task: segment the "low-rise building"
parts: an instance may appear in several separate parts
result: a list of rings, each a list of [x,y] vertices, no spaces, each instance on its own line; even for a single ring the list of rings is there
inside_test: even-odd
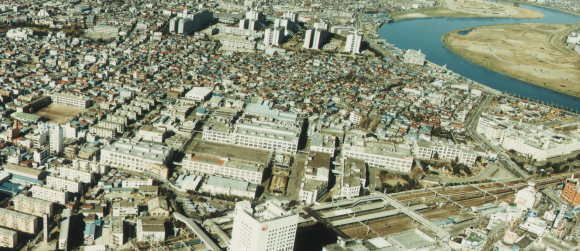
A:
[[[160,217],[169,217],[170,213],[171,213],[167,200],[163,197],[156,197],[152,199],[151,199],[147,202],[149,215],[151,216]]]
[[[234,196],[253,199],[255,198],[256,194],[257,185],[242,181],[225,178],[222,177],[210,176],[205,184],[202,186],[201,191],[214,195],[219,195]]]
[[[166,229],[165,225],[166,221],[162,218],[150,217],[143,217],[138,219],[137,226],[137,241],[146,242],[152,243],[157,242],[165,241],[166,237]]]
[[[138,211],[138,206],[135,202],[126,200],[121,200],[123,201],[119,201],[113,202],[112,209],[112,216],[115,217],[136,216],[138,215],[139,209]]]

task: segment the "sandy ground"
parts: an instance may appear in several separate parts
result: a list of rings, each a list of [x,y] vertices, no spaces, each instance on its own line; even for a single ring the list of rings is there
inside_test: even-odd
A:
[[[62,104],[51,104],[35,113],[40,116],[54,122],[62,124],[67,122],[77,115],[82,112],[82,109],[77,108],[70,106]]]
[[[579,24],[574,25],[554,24],[517,24],[513,25],[505,25],[477,27],[464,36],[456,32],[448,33],[444,38],[445,45],[455,53],[464,57],[471,61],[501,73],[508,75],[526,82],[578,97],[580,97],[580,56],[572,50],[568,49],[564,43],[564,39],[572,30],[580,28]]]
[[[544,14],[527,9],[518,7],[516,7],[507,3],[495,3],[484,0],[441,0],[441,6],[436,8],[421,10],[414,12],[406,13],[393,16],[396,20],[417,18],[440,17],[487,17],[510,18],[542,18]]]

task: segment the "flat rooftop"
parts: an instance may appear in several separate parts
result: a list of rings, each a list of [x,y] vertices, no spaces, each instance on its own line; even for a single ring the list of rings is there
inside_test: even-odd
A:
[[[225,158],[241,160],[245,161],[252,162],[266,163],[269,159],[269,152],[265,151],[242,147],[231,145],[215,143],[208,142],[202,141],[193,141],[189,153],[200,156],[205,155],[218,157]]]

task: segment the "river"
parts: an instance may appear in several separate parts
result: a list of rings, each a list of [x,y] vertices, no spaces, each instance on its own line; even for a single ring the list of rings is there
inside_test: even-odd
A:
[[[567,13],[549,9],[532,6],[522,5],[522,7],[543,13],[545,18],[537,19],[486,18],[443,18],[409,19],[383,25],[379,30],[380,36],[392,44],[402,49],[419,49],[426,54],[428,60],[440,65],[447,65],[447,68],[472,80],[493,88],[516,96],[530,99],[580,112],[580,98],[560,93],[524,82],[498,73],[468,61],[445,48],[441,38],[447,33],[455,30],[478,26],[505,24],[530,23],[565,24],[580,22],[580,17]]]

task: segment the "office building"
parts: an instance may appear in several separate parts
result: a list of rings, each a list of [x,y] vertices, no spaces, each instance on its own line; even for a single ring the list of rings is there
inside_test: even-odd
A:
[[[43,199],[35,198],[26,196],[21,193],[13,198],[14,210],[32,215],[41,217],[45,215],[52,216],[54,207],[53,206],[53,202],[48,201]]]
[[[236,203],[233,229],[231,243],[230,247],[232,251],[262,251],[271,250],[290,251],[294,249],[297,226],[299,218],[297,214],[288,211],[282,207],[281,202],[274,200],[269,200],[262,204],[253,206],[250,201],[243,201]]]
[[[18,233],[15,231],[9,229],[3,228],[0,227],[0,246],[1,248],[5,248],[12,249],[16,247],[18,243]]]
[[[39,217],[23,213],[18,212],[3,208],[0,208],[0,226],[27,233],[31,234],[35,234],[39,228]]]
[[[265,30],[263,43],[267,46],[278,46],[283,42],[284,36],[284,31],[280,28],[270,28]]]
[[[349,34],[346,39],[345,47],[344,48],[344,52],[349,53],[358,54],[361,52],[362,40],[362,34],[361,36],[358,32],[354,32],[356,33]]]

